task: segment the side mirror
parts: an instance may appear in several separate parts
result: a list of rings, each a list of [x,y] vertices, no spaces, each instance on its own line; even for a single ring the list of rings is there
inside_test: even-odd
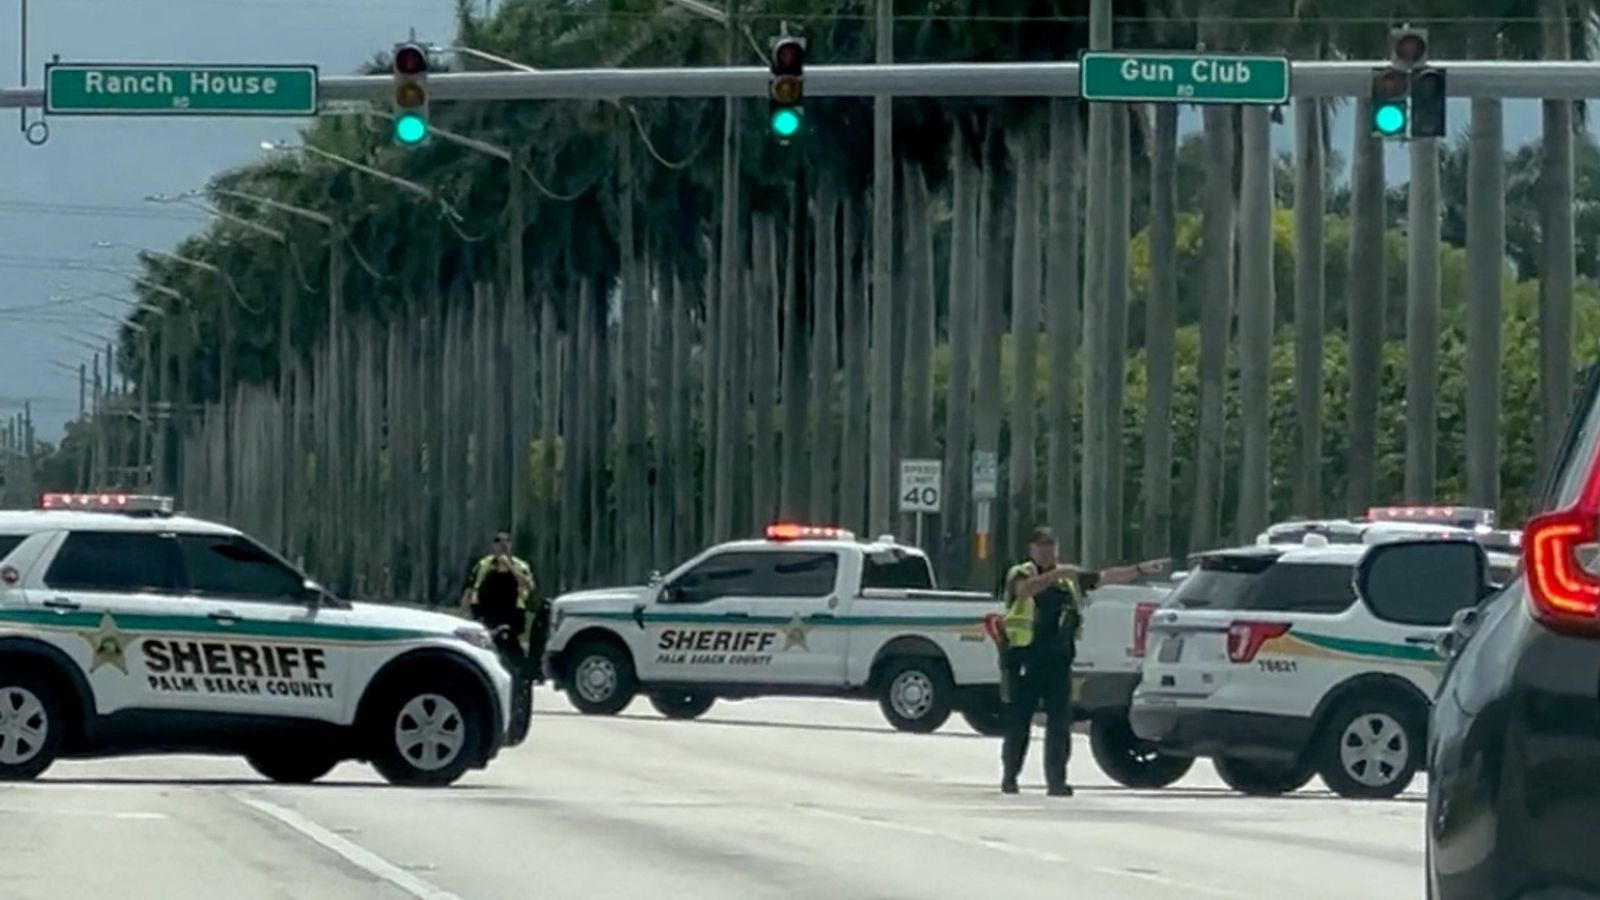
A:
[[[662,573],[658,570],[652,570],[648,575],[648,583],[653,586],[661,585],[663,578]]]
[[[1382,619],[1402,624],[1439,627],[1445,624],[1447,610],[1452,626],[1463,613],[1474,610],[1480,601],[1493,590],[1488,580],[1487,557],[1482,548],[1472,541],[1427,539],[1388,542],[1371,545],[1356,568],[1355,587],[1362,600]]]
[[[301,601],[314,608],[322,605],[327,592],[315,581],[308,579],[303,582],[299,595]]]

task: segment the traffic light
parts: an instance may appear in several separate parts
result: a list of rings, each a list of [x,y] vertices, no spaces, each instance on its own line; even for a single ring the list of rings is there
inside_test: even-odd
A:
[[[806,54],[804,39],[784,35],[773,42],[771,71],[769,124],[771,132],[784,145],[800,132],[803,124],[804,66]]]
[[[1374,135],[1381,138],[1392,139],[1405,137],[1409,119],[1407,99],[1409,81],[1407,73],[1394,67],[1373,68],[1370,93],[1371,101],[1371,128]]]
[[[428,60],[426,49],[415,43],[402,43],[395,46],[392,58],[392,69],[394,77],[393,99],[395,110],[393,129],[395,141],[405,145],[417,145],[429,135],[427,86]]]
[[[1446,136],[1446,77],[1444,69],[1430,66],[1425,66],[1410,71],[1410,135],[1414,138],[1439,138]]]

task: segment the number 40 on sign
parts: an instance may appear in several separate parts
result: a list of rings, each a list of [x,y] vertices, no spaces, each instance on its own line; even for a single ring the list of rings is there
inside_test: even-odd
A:
[[[942,461],[907,459],[900,462],[900,511],[906,513],[940,513],[942,504]]]

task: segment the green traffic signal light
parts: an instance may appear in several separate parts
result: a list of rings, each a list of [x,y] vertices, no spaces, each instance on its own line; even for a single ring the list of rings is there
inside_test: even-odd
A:
[[[1380,134],[1388,136],[1403,133],[1406,127],[1406,113],[1404,107],[1398,104],[1386,104],[1377,107],[1373,113],[1373,126]]]
[[[789,138],[798,133],[801,127],[802,121],[800,112],[795,109],[784,108],[773,111],[771,119],[771,128],[774,134],[781,138]]]
[[[423,118],[414,114],[402,114],[394,120],[394,134],[397,141],[404,144],[416,144],[420,142],[426,137],[428,129],[427,124]]]

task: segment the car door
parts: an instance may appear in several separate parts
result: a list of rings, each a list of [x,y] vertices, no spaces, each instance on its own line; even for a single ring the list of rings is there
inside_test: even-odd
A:
[[[765,552],[732,550],[706,556],[664,584],[654,602],[641,609],[640,620],[644,628],[648,651],[640,656],[639,672],[646,682],[703,682],[750,679],[733,674],[736,668],[746,675],[768,669],[779,637],[776,627],[752,620],[749,603],[770,564]],[[740,657],[741,664],[730,663],[730,657]]]
[[[730,676],[755,668],[766,673],[760,680],[773,684],[833,686],[844,684],[849,633],[835,614],[842,601],[838,594],[840,555],[835,549],[798,549],[764,552],[759,575],[748,594],[730,607],[747,613],[753,625],[778,629],[770,651],[752,660],[729,659]],[[747,674],[739,680],[752,680]]]
[[[1487,572],[1463,572],[1442,562],[1434,566],[1432,560],[1449,560],[1449,554],[1428,554],[1428,561],[1407,569],[1403,576],[1411,582],[1405,590],[1398,590],[1383,597],[1362,597],[1363,607],[1369,614],[1360,626],[1377,651],[1381,651],[1391,671],[1408,679],[1428,697],[1435,696],[1447,662],[1438,651],[1439,640],[1449,629],[1456,612],[1477,605],[1478,588],[1487,578]]]
[[[344,611],[310,601],[304,576],[247,537],[235,534],[177,534],[175,541],[182,564],[186,599],[206,622],[208,640],[203,645],[205,671],[220,708],[233,712],[337,722],[345,721],[351,645],[339,638],[347,623]]]
[[[181,572],[172,535],[130,531],[75,531],[60,535],[48,566],[31,576],[27,593],[36,626],[59,637],[57,643],[81,668],[89,684],[98,713],[103,715],[134,709],[179,710],[206,708],[199,682],[181,661],[175,669],[168,645],[183,640],[201,627],[181,595]]]

